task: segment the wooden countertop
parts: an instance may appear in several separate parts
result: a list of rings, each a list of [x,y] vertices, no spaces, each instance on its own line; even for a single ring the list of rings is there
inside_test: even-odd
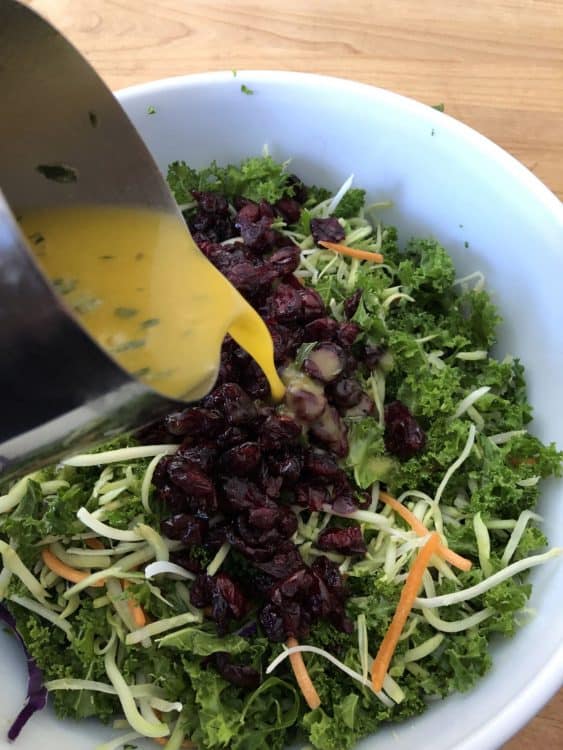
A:
[[[430,104],[443,102],[448,113],[483,133],[518,158],[556,194],[563,199],[563,0],[321,0],[236,0],[33,0],[27,3],[46,16],[74,42],[113,89],[171,75],[225,69],[281,69],[321,73],[354,79],[387,88]],[[503,750],[554,750],[563,747],[563,690],[506,746]]]

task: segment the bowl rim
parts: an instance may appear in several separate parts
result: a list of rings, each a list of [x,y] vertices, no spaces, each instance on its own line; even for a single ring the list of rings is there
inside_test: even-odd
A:
[[[346,78],[294,71],[243,69],[235,71],[226,70],[178,75],[150,81],[122,88],[114,91],[119,101],[125,105],[139,98],[145,98],[167,91],[177,91],[202,87],[221,86],[234,81],[258,86],[265,83],[301,87],[319,86],[339,89],[381,104],[385,104],[423,120],[433,126],[444,128],[507,172],[536,199],[561,227],[563,238],[563,202],[543,182],[515,157],[490,139],[463,122],[422,102],[383,88]],[[546,660],[542,668],[532,676],[524,690],[506,703],[500,711],[450,750],[496,750],[533,718],[561,687],[563,680],[563,638],[558,647]]]

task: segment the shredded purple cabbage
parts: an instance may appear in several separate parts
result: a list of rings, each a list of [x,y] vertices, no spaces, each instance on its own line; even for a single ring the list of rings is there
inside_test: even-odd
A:
[[[16,622],[14,618],[4,605],[0,604],[0,621],[7,625],[14,634],[20,643],[23,649],[27,660],[28,676],[27,699],[23,707],[10,727],[8,733],[9,740],[15,740],[19,735],[24,726],[34,713],[44,708],[47,702],[47,690],[43,684],[43,675],[36,663],[29,653],[21,636],[17,629]]]

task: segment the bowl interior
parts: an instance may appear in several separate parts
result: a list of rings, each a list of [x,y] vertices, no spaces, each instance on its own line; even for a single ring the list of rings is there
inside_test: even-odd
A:
[[[236,78],[230,73],[208,74],[152,83],[124,91],[119,97],[164,172],[169,162],[182,159],[199,168],[214,159],[223,164],[261,153],[265,144],[275,159],[292,159],[291,169],[309,182],[336,188],[353,172],[356,185],[367,189],[370,200],[393,200],[394,206],[381,214],[384,222],[397,224],[404,241],[412,234],[434,236],[451,251],[460,277],[475,270],[482,271],[505,320],[499,332],[498,355],[510,353],[520,358],[527,368],[530,398],[535,408],[534,431],[544,440],[563,444],[563,401],[560,390],[563,367],[563,293],[563,210],[559,201],[521,165],[477,133],[433,109],[388,92],[347,81],[291,73],[239,72]],[[406,750],[430,734],[434,750],[493,750],[521,727],[559,687],[563,674],[563,621],[560,604],[563,593],[563,565],[555,561],[533,572],[534,592],[530,603],[537,613],[512,640],[494,644],[494,668],[475,690],[435,704],[424,716],[382,730],[376,738],[363,741],[361,749]],[[19,750],[40,746],[48,750],[94,746],[110,733],[95,724],[58,723],[48,714],[32,720],[18,741]],[[17,710],[24,695],[23,665],[9,638],[0,635],[0,724],[6,725]],[[540,510],[552,545],[563,545],[563,484],[545,484]],[[254,91],[251,96],[240,92],[242,83]]]

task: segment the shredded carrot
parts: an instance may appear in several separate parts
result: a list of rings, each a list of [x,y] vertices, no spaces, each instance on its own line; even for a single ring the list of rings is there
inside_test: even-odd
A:
[[[302,692],[306,702],[310,709],[313,710],[319,707],[321,703],[320,698],[312,682],[306,667],[301,652],[296,652],[289,656],[290,662],[298,685]],[[286,642],[287,648],[292,648],[299,645],[295,638],[291,637]]]
[[[127,601],[129,612],[132,618],[134,623],[137,628],[141,628],[145,626],[147,622],[147,619],[144,611],[134,598],[129,597]],[[130,584],[130,582],[124,579],[123,584],[123,588],[124,590],[128,588]]]
[[[58,558],[47,548],[43,548],[42,553],[41,551],[43,561],[47,567],[59,576],[64,579],[74,583],[78,583],[89,577],[90,573],[78,570],[67,565]],[[105,585],[105,581],[101,580],[91,584],[94,587],[101,587]]]
[[[384,257],[381,253],[352,248],[341,244],[325,241],[319,241],[318,244],[326,248],[347,256],[358,259],[371,261],[377,263],[383,263]]]
[[[437,533],[433,532],[428,540],[420,550],[410,570],[402,590],[398,604],[392,620],[380,646],[372,665],[372,683],[374,691],[381,691],[386,674],[394,654],[397,644],[420,588],[422,584],[423,575],[433,554],[438,552],[440,545],[440,539]]]
[[[379,499],[383,502],[388,505],[404,519],[419,536],[427,536],[428,530],[410,510],[396,499],[384,491],[380,491],[379,495]],[[461,570],[467,571],[471,569],[472,565],[471,561],[459,555],[441,543],[437,552],[442,558]]]
[[[189,740],[185,740],[180,747],[186,750],[194,750],[197,746]],[[167,744],[169,738],[153,738],[154,741],[159,745],[163,746]]]
[[[97,550],[105,549],[105,547],[103,543],[99,539],[95,538],[87,538],[84,540],[86,545],[87,546],[92,549]]]

